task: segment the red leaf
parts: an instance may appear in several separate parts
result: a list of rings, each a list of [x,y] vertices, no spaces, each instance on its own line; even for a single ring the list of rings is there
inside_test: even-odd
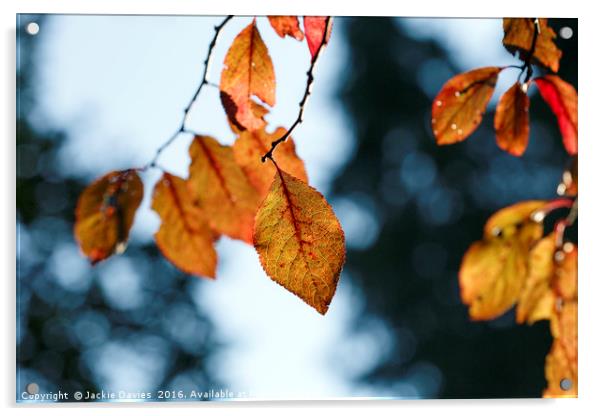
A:
[[[566,82],[556,75],[545,75],[547,76],[537,78],[534,80],[539,88],[541,95],[557,117],[558,123],[563,139],[564,146],[569,154],[577,154],[578,149],[578,96],[576,91],[573,86]]]
[[[329,40],[332,28],[332,19],[326,16],[304,16],[303,22],[308,46],[312,57],[312,61],[315,60],[317,55],[321,48],[322,43],[326,44]],[[326,25],[328,20],[328,28]]]

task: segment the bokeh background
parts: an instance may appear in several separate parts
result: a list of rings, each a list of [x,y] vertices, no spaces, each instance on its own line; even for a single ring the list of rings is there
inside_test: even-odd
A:
[[[327,196],[343,225],[347,242],[348,258],[330,311],[324,318],[265,276],[253,248],[224,237],[218,243],[220,263],[216,282],[183,275],[160,256],[152,240],[159,223],[148,198],[160,172],[144,173],[145,199],[137,215],[127,251],[92,268],[80,254],[72,236],[73,213],[78,194],[92,180],[110,170],[144,165],[175,128],[202,74],[202,63],[218,17],[19,15],[17,29],[17,320],[17,401],[32,382],[43,392],[105,391],[152,392],[159,390],[232,391],[245,397],[305,399],[344,397],[442,398],[539,397],[545,385],[544,360],[551,343],[547,322],[517,327],[512,310],[493,322],[471,323],[458,295],[457,273],[462,255],[471,242],[480,238],[486,217],[499,208],[524,199],[553,197],[567,159],[553,115],[537,94],[532,94],[530,144],[524,157],[518,159],[499,150],[495,144],[491,111],[473,137],[455,146],[437,147],[430,131],[430,103],[444,82],[454,74],[480,66],[518,64],[502,47],[502,21],[497,19],[335,18],[332,40],[318,63],[315,86],[303,122],[294,135],[300,156],[305,160],[311,184]],[[257,22],[274,62],[277,80],[277,104],[268,117],[270,127],[288,126],[296,117],[297,104],[303,92],[309,56],[306,44],[277,37],[264,17]],[[208,87],[194,107],[188,127],[230,144],[234,138],[219,102],[217,89]],[[577,19],[551,19],[563,56],[559,75],[577,87]],[[158,161],[174,174],[187,175],[189,136],[182,135]],[[251,18],[239,17],[227,26],[216,50],[209,78],[216,84],[228,45]],[[503,72],[491,105],[516,79],[517,69]],[[40,25],[35,36],[25,30],[31,21]]]

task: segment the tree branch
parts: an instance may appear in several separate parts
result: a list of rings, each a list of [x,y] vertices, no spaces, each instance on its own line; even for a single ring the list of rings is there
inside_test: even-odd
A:
[[[207,85],[215,86],[215,84],[209,82],[207,78],[213,51],[224,26],[235,16],[229,14],[221,23],[215,27],[215,33],[209,45],[208,51],[204,63],[204,69],[202,78],[200,83],[191,99],[185,108],[180,124],[176,131],[157,149],[152,160],[139,170],[145,170],[153,167],[157,167],[157,161],[163,151],[182,133],[187,132],[186,128],[186,124],[190,110],[196,102],[204,86]]]
[[[314,80],[313,72],[316,64],[321,53],[328,41],[329,27],[330,26],[332,17],[330,15],[326,20],[324,35],[316,53],[312,58],[310,66],[307,72],[307,79],[305,91],[302,99],[299,104],[299,111],[296,119],[286,133],[278,139],[272,142],[271,147],[266,154],[261,157],[262,163],[269,159],[273,160],[273,153],[278,145],[288,139],[297,126],[303,122],[303,117],[307,101],[312,91],[312,87]]]

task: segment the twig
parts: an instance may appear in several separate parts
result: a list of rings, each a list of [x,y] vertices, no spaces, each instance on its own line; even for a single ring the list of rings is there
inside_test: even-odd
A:
[[[157,161],[163,151],[182,133],[187,133],[186,124],[190,110],[196,102],[205,85],[216,86],[215,84],[209,82],[207,78],[213,50],[215,47],[220,34],[225,25],[235,16],[229,14],[221,23],[215,27],[215,33],[213,38],[209,45],[208,51],[204,63],[204,69],[202,78],[200,83],[189,103],[185,108],[180,124],[176,131],[157,149],[153,159],[142,168],[139,170],[145,170],[153,167],[157,167]]]
[[[287,140],[298,125],[303,122],[303,117],[307,101],[311,93],[312,87],[314,80],[313,72],[317,61],[328,41],[329,28],[332,17],[328,16],[326,20],[324,34],[322,40],[316,53],[312,58],[310,66],[307,72],[307,81],[304,95],[299,104],[299,111],[296,119],[286,133],[278,139],[272,142],[271,147],[261,158],[262,162],[264,162],[268,159],[273,159],[273,153],[279,144]]]

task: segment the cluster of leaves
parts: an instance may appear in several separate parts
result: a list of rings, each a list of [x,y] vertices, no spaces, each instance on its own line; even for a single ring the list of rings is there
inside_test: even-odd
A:
[[[489,320],[500,316],[516,305],[516,323],[530,323],[548,319],[554,340],[546,361],[545,373],[548,384],[543,397],[577,396],[577,245],[565,239],[565,230],[575,222],[577,209],[577,91],[555,74],[546,74],[533,79],[542,97],[556,116],[566,151],[573,157],[572,167],[564,173],[558,192],[562,198],[549,201],[524,201],[502,209],[489,218],[485,225],[483,239],[472,244],[464,256],[459,273],[459,280],[462,301],[469,306],[469,316],[475,320]],[[517,53],[523,64],[517,82],[504,93],[497,106],[494,121],[497,144],[503,150],[515,156],[521,156],[527,148],[529,132],[529,99],[527,93],[533,72],[533,63],[543,70],[558,72],[561,52],[554,43],[555,33],[547,24],[547,19],[508,18],[503,21],[504,35],[503,44],[510,53]],[[509,67],[484,67],[455,76],[446,83],[433,102],[432,111],[432,127],[437,143],[441,145],[456,143],[465,139],[478,127],[496,85],[498,74]],[[570,208],[569,216],[557,221],[552,232],[544,236],[544,218],[560,208]]]
[[[299,41],[306,39],[310,55],[310,66],[305,94],[301,102],[298,118],[289,129],[280,127],[269,133],[264,117],[275,104],[276,81],[272,59],[257,27],[255,19],[238,34],[227,51],[219,85],[221,101],[231,127],[237,136],[232,146],[222,144],[214,138],[196,133],[189,148],[190,162],[188,178],[181,178],[165,171],[154,187],[152,206],[161,219],[161,225],[155,236],[156,242],[165,257],[181,270],[192,275],[215,278],[217,262],[215,242],[223,235],[254,245],[264,269],[271,278],[299,297],[322,314],[326,313],[334,295],[345,257],[344,233],[331,207],[320,193],[309,185],[303,161],[297,155],[291,133],[302,120],[305,103],[310,94],[314,67],[321,52],[329,40],[332,23],[331,17],[304,17],[302,31],[297,16],[269,16],[269,23],[280,37],[289,36]],[[83,252],[93,264],[124,251],[136,211],[142,201],[143,185],[138,173],[155,166],[156,159],[144,168],[110,172],[89,185],[80,196],[76,210],[75,236]],[[195,96],[185,112],[184,120],[176,135],[183,131],[187,114],[206,81],[207,67],[213,47],[222,28],[232,16],[216,27],[216,34],[210,46],[203,79]]]

